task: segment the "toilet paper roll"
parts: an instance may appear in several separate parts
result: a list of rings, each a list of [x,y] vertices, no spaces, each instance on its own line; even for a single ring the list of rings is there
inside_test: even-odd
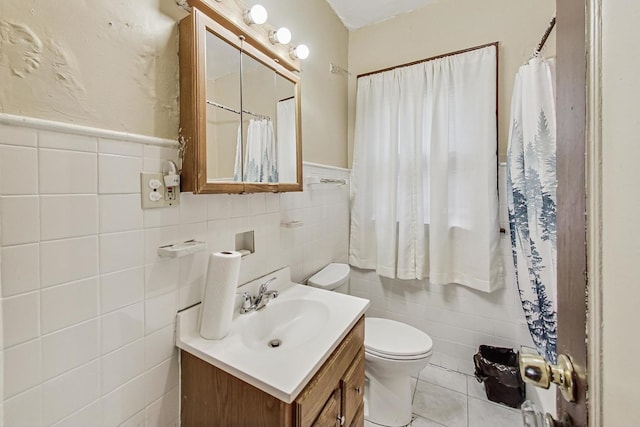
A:
[[[241,253],[233,251],[225,251],[210,254],[206,278],[205,287],[200,319],[200,334],[203,338],[211,340],[219,340],[225,337],[230,331],[235,301],[235,295],[239,277]]]

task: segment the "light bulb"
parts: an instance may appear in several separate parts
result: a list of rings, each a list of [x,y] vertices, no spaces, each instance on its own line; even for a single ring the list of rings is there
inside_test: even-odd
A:
[[[290,30],[285,27],[282,27],[275,31],[271,31],[269,37],[272,44],[288,44],[291,40],[291,34]]]
[[[268,15],[267,10],[261,5],[257,4],[248,9],[245,14],[244,19],[247,24],[259,24],[257,25],[263,24],[267,21]]]
[[[294,59],[306,59],[309,55],[310,52],[308,47],[305,44],[301,44],[290,50],[290,56]]]

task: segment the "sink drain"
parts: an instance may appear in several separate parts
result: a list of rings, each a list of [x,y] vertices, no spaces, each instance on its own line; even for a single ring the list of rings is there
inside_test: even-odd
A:
[[[268,346],[271,348],[276,348],[280,346],[282,342],[280,341],[282,340],[275,338],[277,339],[273,339],[268,342]]]

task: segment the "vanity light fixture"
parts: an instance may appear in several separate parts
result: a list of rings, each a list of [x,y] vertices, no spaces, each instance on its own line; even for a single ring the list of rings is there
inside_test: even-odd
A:
[[[267,11],[262,5],[256,4],[246,11],[244,15],[244,19],[246,23],[250,25],[253,24],[259,24],[257,25],[263,24],[267,21],[268,15]]]
[[[306,59],[309,55],[310,52],[308,47],[303,44],[301,44],[297,46],[290,49],[289,53],[292,59]]]
[[[280,27],[279,29],[274,31],[270,31],[269,38],[272,44],[288,44],[291,40],[291,34],[290,30],[285,27]]]

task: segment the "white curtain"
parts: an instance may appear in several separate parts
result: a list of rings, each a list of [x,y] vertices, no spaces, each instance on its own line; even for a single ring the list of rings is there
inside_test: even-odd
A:
[[[244,182],[278,182],[277,155],[276,151],[274,131],[272,121],[265,119],[256,120],[252,118],[249,122],[247,130],[247,141],[245,147],[243,175],[240,174],[240,165],[242,161],[242,139],[240,129],[238,131],[236,150],[236,155],[234,173],[234,181],[239,181],[241,175]]]
[[[532,338],[540,354],[552,363],[556,363],[557,328],[556,303],[557,288],[556,283],[556,138],[555,79],[555,61],[536,57],[520,68],[515,81],[511,107],[511,123],[507,163],[507,179],[510,231],[516,282],[518,286],[524,312]]]
[[[276,128],[277,132],[278,162],[279,182],[297,182],[297,156],[296,133],[295,111],[296,105],[294,97],[277,102],[277,123]]]
[[[352,210],[349,261],[354,266],[375,270],[380,276],[403,279],[421,279],[429,276],[430,282],[438,284],[457,283],[488,292],[502,286],[502,266],[499,254],[499,236],[497,190],[496,67],[496,48],[492,46],[364,77],[358,79],[353,167],[352,172]]]
[[[239,124],[236,137],[236,149],[234,167],[234,174],[233,181],[239,182],[242,181],[243,175],[242,166],[243,168],[242,153],[242,125]]]

